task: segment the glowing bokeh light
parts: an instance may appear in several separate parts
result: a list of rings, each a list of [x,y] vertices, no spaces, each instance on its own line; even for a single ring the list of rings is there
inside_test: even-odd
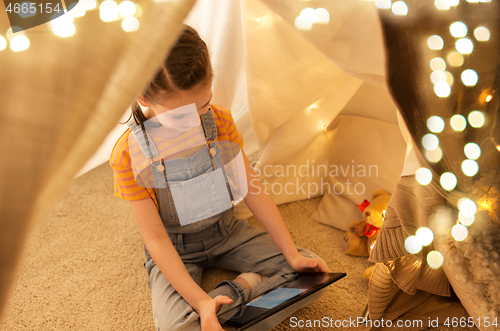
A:
[[[69,8],[69,10],[68,12],[71,16],[76,17],[81,17],[85,15],[86,13],[86,11],[84,6],[81,1],[77,3],[73,3]]]
[[[312,23],[305,20],[302,16],[298,16],[295,21],[295,25],[297,29],[302,30],[310,30],[312,27]]]
[[[486,101],[487,103],[491,101],[493,97],[492,95],[487,95],[485,99],[485,103]]]
[[[483,126],[485,122],[485,118],[483,113],[481,111],[475,110],[476,111],[472,111],[468,116],[468,120],[471,126],[475,128],[479,128]]]
[[[490,38],[490,30],[485,27],[479,27],[474,30],[474,34],[475,38],[479,41],[488,41]]]
[[[461,0],[446,0],[445,2],[450,6],[457,6],[459,5],[459,1]]]
[[[328,24],[330,21],[330,15],[328,11],[324,8],[318,8],[316,9],[317,17],[317,23],[320,24]]]
[[[475,143],[469,143],[465,145],[464,150],[465,155],[470,159],[475,160],[479,158],[481,154],[481,150],[479,146]]]
[[[447,78],[447,76],[445,72],[443,71],[433,71],[431,74],[431,82],[432,80],[433,84],[437,84],[439,82],[446,82]]]
[[[301,11],[300,16],[301,17],[307,22],[313,23],[317,23],[318,19],[318,15],[316,11],[312,8],[306,8]]]
[[[406,3],[402,1],[397,1],[393,3],[391,9],[393,13],[394,14],[400,16],[406,16],[408,12],[408,7]]]
[[[439,71],[434,71],[431,73],[431,77],[430,77],[433,84],[437,84],[439,82],[445,82],[451,87],[454,81],[453,76],[450,72],[446,71],[442,71],[438,70]]]
[[[452,52],[448,54],[447,58],[448,64],[455,67],[459,67],[463,65],[464,61],[464,56],[457,52]]]
[[[130,32],[135,31],[139,29],[140,24],[137,18],[132,16],[127,16],[129,17],[124,18],[121,25],[122,25],[122,29],[127,32]]]
[[[376,7],[380,9],[390,9],[391,7],[391,0],[376,0],[375,3]]]
[[[17,52],[23,51],[28,49],[30,46],[30,42],[28,38],[26,36],[22,35],[18,35],[13,38],[10,42],[10,47],[12,51]]]
[[[74,35],[76,31],[76,28],[74,24],[69,24],[67,25],[61,26],[54,30],[53,31],[55,34],[61,37],[68,37]]]
[[[56,14],[53,16],[53,19],[51,19],[50,24],[53,30],[59,28],[57,27],[62,27],[71,24],[73,24],[74,19],[73,18],[71,15],[64,15],[54,18],[54,17]]]
[[[422,247],[422,244],[421,244],[419,239],[415,236],[410,236],[406,238],[405,243],[405,247],[407,251],[411,254],[415,254],[421,251]]]
[[[445,126],[445,122],[444,121],[441,117],[437,116],[433,116],[429,117],[426,123],[429,130],[434,133],[438,133],[442,132]]]
[[[430,37],[429,37],[427,41],[428,47],[432,50],[440,50],[443,48],[444,44],[444,42],[442,38],[438,35],[434,35]]]
[[[113,0],[105,0],[99,5],[100,17],[104,22],[110,22],[118,19],[118,7],[117,3]]]
[[[437,96],[442,98],[447,97],[449,96],[451,92],[451,88],[449,84],[447,82],[441,81],[434,85],[434,91]]]
[[[443,153],[441,148],[439,147],[433,150],[426,150],[425,155],[428,161],[431,162],[435,163],[438,162],[442,159]]]
[[[470,217],[476,214],[477,208],[476,204],[470,199],[466,198],[462,198],[464,199],[460,199],[457,205],[460,212],[461,213],[465,216]]]
[[[470,216],[467,216],[460,212],[458,216],[461,223],[466,226],[469,226],[473,224],[475,220],[475,216],[474,215]]]
[[[7,46],[7,40],[2,36],[0,36],[0,51],[3,51]]]
[[[434,2],[437,9],[442,10],[446,10],[450,9],[450,5],[448,4],[446,0],[435,0],[435,2]]]
[[[453,173],[449,172],[446,172],[442,174],[440,178],[440,183],[443,189],[447,191],[451,191],[456,187],[457,183],[457,179],[455,175]]]
[[[118,12],[121,17],[125,17],[134,15],[136,13],[136,9],[135,5],[132,1],[128,0],[124,0],[126,1],[121,2],[118,7]]]
[[[420,168],[416,171],[415,176],[418,183],[424,186],[429,184],[432,180],[432,173],[429,169],[425,168]]]
[[[53,33],[61,37],[68,37],[74,35],[76,31],[76,28],[73,23],[73,16],[71,15],[63,15],[51,20],[50,23]]]
[[[443,256],[440,252],[436,251],[431,251],[427,256],[427,263],[431,268],[438,269],[443,265],[444,260]]]
[[[468,32],[467,26],[462,22],[455,22],[450,25],[450,32],[454,37],[459,38],[465,37],[467,34],[467,30]]]
[[[477,162],[469,159],[462,162],[462,170],[465,175],[471,177],[477,174],[477,173],[479,169]]]
[[[97,1],[95,0],[80,0],[79,3],[80,4],[81,4],[86,11],[91,10],[97,8]]]
[[[427,246],[431,244],[434,238],[434,234],[433,234],[432,230],[426,227],[422,227],[416,231],[416,236],[421,244],[423,246]]]
[[[432,134],[427,134],[423,136],[422,140],[422,144],[426,150],[435,150],[439,145],[439,140],[436,135]]]
[[[458,241],[462,241],[466,239],[468,235],[468,228],[461,224],[457,224],[455,225],[454,225],[451,231],[453,238]]]
[[[434,58],[430,61],[430,63],[431,69],[435,71],[444,71],[446,68],[446,63],[442,58],[438,57]]]
[[[463,71],[461,75],[462,82],[467,86],[474,86],[477,84],[478,80],[478,77],[477,72],[471,69],[467,69]]]
[[[470,54],[473,50],[473,44],[471,40],[467,38],[458,39],[455,45],[458,52],[462,54]]]
[[[452,116],[450,120],[450,124],[453,130],[459,132],[463,131],[466,128],[467,122],[464,116],[458,114],[453,116]]]

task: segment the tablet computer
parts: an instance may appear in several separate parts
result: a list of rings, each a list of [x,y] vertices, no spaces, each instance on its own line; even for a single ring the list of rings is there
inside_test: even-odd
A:
[[[270,290],[249,302],[232,308],[218,315],[219,320],[223,328],[230,331],[253,330],[251,329],[260,330],[265,328],[257,326],[260,324],[277,324],[290,315],[297,309],[312,301],[320,297],[314,295],[325,291],[325,287],[346,276],[346,273],[299,273],[293,279],[282,284],[278,287]],[[266,323],[266,320],[275,320],[270,323]]]

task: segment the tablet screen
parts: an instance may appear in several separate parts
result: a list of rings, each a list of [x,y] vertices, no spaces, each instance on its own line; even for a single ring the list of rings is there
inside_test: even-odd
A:
[[[253,300],[246,305],[250,306],[269,309],[274,307],[298,295],[307,289],[287,288],[278,288],[268,293],[263,296]]]
[[[223,313],[218,316],[222,326],[238,330],[242,330],[268,317],[319,290],[344,277],[345,273],[305,273],[298,274],[291,280],[281,285],[277,288],[270,290],[262,295],[245,304],[233,308]]]

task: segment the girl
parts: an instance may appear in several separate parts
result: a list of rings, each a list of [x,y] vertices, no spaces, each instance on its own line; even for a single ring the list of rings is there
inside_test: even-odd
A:
[[[133,105],[133,117],[129,122],[129,127],[116,144],[110,157],[115,179],[115,195],[129,201],[144,239],[146,258],[144,265],[147,271],[152,298],[153,313],[156,330],[222,330],[216,315],[222,307],[228,308],[250,300],[267,290],[288,280],[296,272],[329,272],[325,262],[314,254],[295,245],[275,204],[258,180],[242,150],[247,183],[248,192],[244,200],[266,231],[251,225],[245,220],[233,218],[233,205],[203,219],[190,219],[183,224],[182,207],[176,199],[174,184],[195,178],[201,178],[222,168],[217,144],[228,142],[243,147],[243,141],[228,110],[210,103],[212,96],[211,87],[213,75],[207,46],[192,27],[185,26],[184,30],[159,71]],[[204,126],[204,134],[208,145],[188,157],[169,160],[158,158],[159,138],[164,145],[174,142],[178,144],[195,125],[191,115],[191,124],[170,125],[165,116],[189,108],[194,109]],[[243,272],[236,279],[220,282],[212,292],[206,293],[200,288],[202,269],[212,266]],[[138,183],[138,176],[134,177],[134,161],[130,156],[143,154],[151,163],[154,186]],[[201,212],[214,206],[203,202],[202,192],[196,191],[186,203],[187,209],[198,206]],[[169,129],[163,137],[154,137],[146,132],[146,124],[158,117],[159,126]],[[130,138],[135,138],[140,148],[138,152],[130,146]],[[208,197],[213,201],[227,191],[222,190]],[[136,102],[147,108],[144,113]],[[221,187],[226,187],[223,181]]]

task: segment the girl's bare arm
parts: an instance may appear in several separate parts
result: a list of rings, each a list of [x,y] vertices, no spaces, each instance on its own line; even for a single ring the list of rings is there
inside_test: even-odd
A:
[[[329,272],[328,268],[323,261],[316,260],[313,262],[306,259],[299,253],[291,236],[276,205],[270,196],[265,190],[250,164],[245,154],[243,154],[248,183],[248,193],[244,200],[246,204],[264,228],[270,235],[282,252],[289,264],[297,271],[305,271],[312,268],[316,271]]]

